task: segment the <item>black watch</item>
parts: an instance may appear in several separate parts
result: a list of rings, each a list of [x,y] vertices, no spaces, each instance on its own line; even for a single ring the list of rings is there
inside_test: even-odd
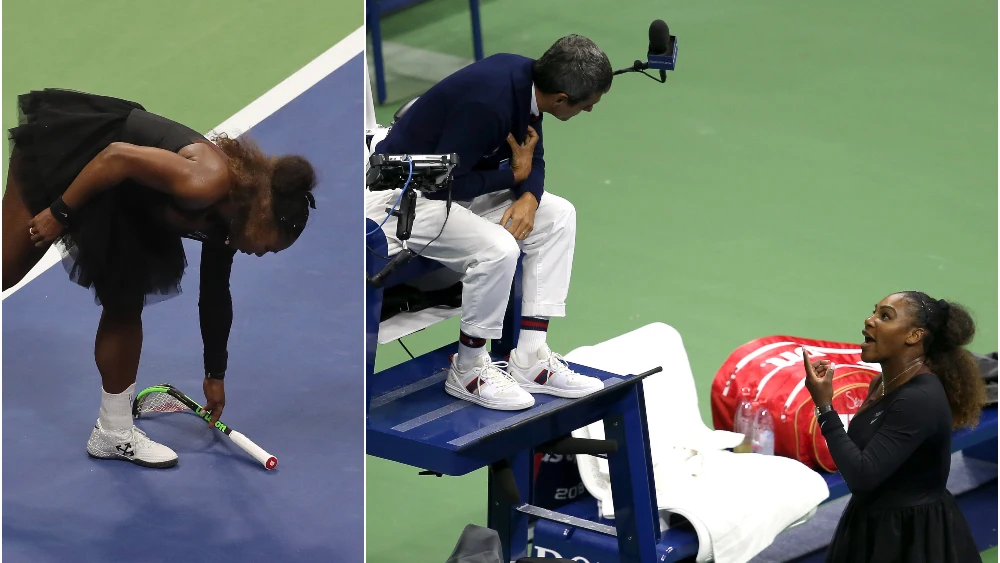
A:
[[[831,405],[817,406],[815,409],[816,418],[828,412],[833,411],[832,403]]]
[[[218,372],[214,372],[206,373],[206,379],[220,380],[224,380],[225,375],[225,371]]]

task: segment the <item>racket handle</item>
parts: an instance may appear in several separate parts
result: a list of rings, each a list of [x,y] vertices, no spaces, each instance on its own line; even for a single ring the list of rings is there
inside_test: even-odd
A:
[[[273,456],[264,450],[244,435],[233,429],[229,435],[233,442],[235,443],[259,462],[268,470],[274,469],[277,465],[277,459]]]

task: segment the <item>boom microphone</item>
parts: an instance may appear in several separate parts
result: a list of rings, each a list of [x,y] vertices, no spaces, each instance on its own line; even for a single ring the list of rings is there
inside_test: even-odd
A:
[[[640,72],[656,80],[655,77],[645,72],[648,69],[660,70],[659,82],[664,83],[666,79],[666,70],[674,70],[677,56],[677,37],[670,35],[668,24],[659,19],[651,23],[648,33],[647,61],[636,60],[630,68],[622,69],[614,72],[614,76],[630,72]]]
[[[656,57],[664,57],[668,55],[668,49],[670,45],[670,37],[668,25],[662,20],[658,19],[651,23],[649,30],[649,42],[647,54],[647,69],[650,65],[650,60]],[[666,78],[666,69],[660,68],[660,78],[661,82],[665,82]]]

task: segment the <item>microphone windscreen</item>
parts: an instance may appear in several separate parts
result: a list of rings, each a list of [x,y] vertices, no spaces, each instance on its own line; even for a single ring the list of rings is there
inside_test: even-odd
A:
[[[669,41],[669,29],[666,23],[662,20],[654,20],[649,27],[649,46],[648,53],[655,55],[662,55],[667,53]]]

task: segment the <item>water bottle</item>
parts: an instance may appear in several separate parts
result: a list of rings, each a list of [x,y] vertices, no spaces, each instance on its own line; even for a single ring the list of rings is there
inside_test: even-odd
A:
[[[748,387],[741,388],[741,398],[736,410],[734,420],[734,432],[744,434],[744,439],[742,443],[736,446],[733,450],[736,453],[749,453],[751,450],[751,444],[753,433],[754,411],[752,399],[752,389]]]
[[[753,420],[753,435],[751,447],[751,452],[766,455],[774,455],[774,425],[773,418],[767,406],[766,401],[757,406]]]

